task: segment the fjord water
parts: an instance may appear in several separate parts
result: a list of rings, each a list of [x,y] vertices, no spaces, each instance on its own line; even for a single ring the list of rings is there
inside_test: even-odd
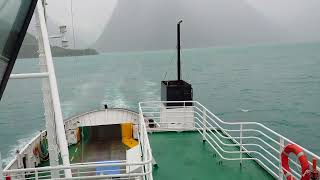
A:
[[[320,137],[320,43],[310,43],[308,44],[274,45],[195,49],[184,50],[182,56],[182,77],[193,84],[194,92],[194,99],[199,101],[226,121],[256,121],[264,124],[320,155],[319,141]],[[160,100],[160,81],[166,79],[176,79],[176,70],[175,51],[166,51],[117,53],[110,53],[93,56],[54,58],[63,113],[65,118],[94,109],[101,108],[104,103],[110,107],[121,107],[136,110],[139,101]],[[32,80],[10,80],[0,105],[0,150],[7,163],[14,153],[15,149],[20,148],[45,126],[42,102],[41,82],[38,78]],[[22,59],[17,61],[14,71],[15,73],[38,72],[38,59]]]

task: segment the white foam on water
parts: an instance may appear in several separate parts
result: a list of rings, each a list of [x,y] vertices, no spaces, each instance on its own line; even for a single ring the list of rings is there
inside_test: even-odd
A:
[[[146,88],[147,87],[153,87],[158,86],[158,83],[151,81],[146,81],[144,83]]]
[[[242,112],[250,112],[252,110],[248,109],[244,109],[240,108],[238,109]]]
[[[6,165],[15,157],[17,149],[18,150],[20,151],[23,147],[24,147],[37,135],[38,135],[39,132],[36,132],[32,133],[23,138],[19,139],[15,145],[11,145],[10,148],[8,156],[2,159],[3,163]]]
[[[112,94],[112,92],[107,91],[107,94],[105,94],[103,100],[101,102],[102,105],[106,105],[105,104],[113,106],[111,107],[120,108],[129,108],[129,107],[125,99],[123,94],[121,93],[119,89],[114,90],[115,94]],[[108,99],[108,97],[109,97],[111,96],[113,97]]]
[[[63,117],[66,118],[71,116],[77,110],[79,105],[81,106],[83,105],[81,101],[84,97],[87,98],[88,98],[88,93],[91,93],[92,91],[90,89],[97,86],[95,82],[90,82],[88,83],[83,83],[73,89],[73,94],[72,92],[73,97],[68,97],[71,99],[61,102],[61,106],[63,113]]]
[[[143,94],[143,99],[144,97],[143,101],[150,100],[159,100],[159,97],[156,96],[157,91],[159,87],[159,84],[152,81],[145,81],[144,84],[146,85],[144,85],[142,90]]]
[[[123,98],[123,96],[118,95],[114,101],[113,99],[112,105],[113,103],[115,107],[126,108],[128,108],[129,107],[126,102]]]
[[[96,85],[95,81],[93,81],[86,83],[82,84],[77,88],[75,89],[79,90],[75,93],[78,97],[80,95],[82,96],[86,96],[88,93],[89,91],[90,93],[89,89],[95,87]]]

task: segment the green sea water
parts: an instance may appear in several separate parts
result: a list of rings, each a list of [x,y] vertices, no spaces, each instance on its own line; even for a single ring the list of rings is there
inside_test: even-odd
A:
[[[192,83],[194,90],[194,99],[206,106],[226,121],[256,121],[264,124],[320,155],[320,43],[307,44],[273,45],[238,47],[227,47],[184,50],[182,56],[182,74],[183,79]],[[65,118],[94,109],[101,108],[104,103],[110,107],[122,107],[137,110],[138,101],[160,100],[160,81],[166,79],[176,79],[176,73],[175,50],[168,51],[113,53],[101,54],[97,56],[91,56],[60,58],[54,58],[63,113]],[[39,130],[44,129],[44,111],[42,103],[41,81],[37,79],[31,80],[10,80],[0,105],[0,150],[6,163],[12,157],[16,149],[20,148],[30,140]],[[38,59],[22,59],[17,61],[14,73],[39,72]]]

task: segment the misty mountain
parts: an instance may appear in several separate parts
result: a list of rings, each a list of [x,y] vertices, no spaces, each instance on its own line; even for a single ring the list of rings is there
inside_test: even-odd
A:
[[[36,38],[34,35],[30,34],[30,32],[35,33],[35,30],[31,23],[24,39],[18,55],[18,58],[37,58],[38,56],[38,43]],[[52,55],[57,57],[68,56],[74,56],[91,55],[95,55],[99,53],[94,49],[68,49],[59,47],[55,45],[50,41],[51,45],[51,47]],[[0,36],[0,51],[4,51],[3,50],[5,44],[1,44],[7,41],[7,37],[11,29],[11,28],[10,24],[5,21],[0,19],[0,25],[1,23],[0,30],[0,34],[3,36]]]
[[[181,34],[182,34],[182,44],[183,48],[195,48],[219,45],[229,45],[281,41],[286,39],[286,33],[267,20],[263,15],[247,4],[245,0],[144,0],[120,0],[109,23],[107,24],[103,33],[93,46],[100,51],[137,51],[146,50],[169,49],[175,48],[176,44],[176,24],[179,19],[183,19]]]
[[[34,36],[29,33],[27,33],[23,42],[20,50],[18,56],[18,58],[37,58],[38,56],[38,44],[37,40]],[[52,55],[56,57],[73,56],[93,55],[99,54],[98,53],[96,50],[92,49],[68,49],[52,45],[51,46]]]
[[[60,24],[55,21],[55,19],[49,16],[46,21],[47,27],[48,32],[49,36],[53,36],[61,34],[60,33],[59,26],[63,25],[67,25],[65,24]],[[73,36],[73,31],[71,26],[67,26],[66,39],[67,40],[69,41],[69,47],[72,48],[74,47]],[[90,46],[88,44],[88,43],[83,40],[82,39],[81,37],[77,36],[77,33],[75,33],[76,48],[82,48]],[[31,21],[30,25],[28,29],[28,32],[34,36],[36,36],[37,30],[36,32],[35,23],[35,18],[33,17]],[[61,46],[61,42],[60,39],[50,39],[50,41],[51,45],[56,46]]]

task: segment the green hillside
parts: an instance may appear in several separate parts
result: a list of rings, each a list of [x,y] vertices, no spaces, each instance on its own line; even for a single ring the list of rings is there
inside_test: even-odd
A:
[[[38,57],[38,53],[37,52],[38,48],[37,41],[35,37],[28,33],[27,34],[21,47],[18,58],[33,58]],[[95,55],[99,53],[94,49],[71,49],[63,48],[55,46],[51,46],[52,54],[54,57],[73,56],[74,56]]]

